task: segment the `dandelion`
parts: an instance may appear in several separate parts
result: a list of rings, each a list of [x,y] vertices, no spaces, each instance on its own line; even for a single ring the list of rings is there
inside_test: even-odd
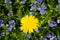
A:
[[[39,22],[37,18],[34,17],[36,16],[30,15],[29,16],[27,15],[25,16],[21,19],[21,25],[23,25],[19,28],[25,33],[28,33],[26,32],[31,33],[33,32],[33,30],[36,31],[37,30],[39,26]]]

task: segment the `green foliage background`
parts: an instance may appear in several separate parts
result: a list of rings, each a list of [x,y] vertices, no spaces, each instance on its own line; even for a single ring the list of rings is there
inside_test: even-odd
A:
[[[44,0],[44,1],[41,5],[37,4],[37,7],[39,7],[44,4],[47,6],[46,12],[47,13],[42,15],[36,10],[30,11],[31,6],[28,5],[32,4],[33,5],[34,4],[34,0],[26,0],[26,3],[25,4],[19,3],[22,1],[20,0],[11,0],[13,1],[12,6],[9,2],[5,3],[4,4],[4,0],[0,0],[0,20],[3,20],[5,25],[4,26],[5,27],[0,27],[0,31],[3,32],[1,31],[5,32],[5,36],[0,36],[0,40],[29,40],[26,36],[28,34],[23,33],[19,28],[21,26],[20,23],[21,25],[20,21],[23,16],[28,14],[29,15],[30,15],[29,12],[34,12],[31,14],[35,16],[39,19],[40,23],[40,27],[43,27],[44,28],[43,31],[42,31],[38,33],[34,32],[35,33],[30,34],[31,36],[30,40],[35,40],[34,39],[35,36],[38,37],[39,40],[43,40],[44,39],[40,37],[43,36],[44,37],[47,33],[52,32],[54,32],[57,36],[60,35],[60,26],[58,25],[54,28],[50,28],[48,24],[48,20],[51,20],[49,21],[53,20],[60,19],[60,8],[59,10],[60,6],[60,4],[58,4],[57,0]],[[16,21],[16,25],[13,25],[13,30],[11,32],[5,29],[8,27],[6,26],[8,23],[6,22],[10,19],[12,19]],[[56,5],[59,5],[59,7],[58,9],[56,9]],[[7,16],[8,11],[10,14],[10,16]],[[5,7],[8,6],[8,8]],[[4,16],[4,18],[1,17]],[[35,14],[36,11],[36,16]],[[12,11],[11,12],[11,10],[12,10]],[[2,29],[3,29],[3,30],[2,31]],[[56,40],[56,39],[55,38],[55,40]]]

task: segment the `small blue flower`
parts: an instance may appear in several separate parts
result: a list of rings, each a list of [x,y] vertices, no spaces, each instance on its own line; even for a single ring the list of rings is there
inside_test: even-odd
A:
[[[56,27],[57,26],[56,22],[52,21],[48,21],[48,25],[51,27]]]
[[[2,31],[1,36],[5,36],[5,32],[3,32]]]
[[[9,16],[10,16],[10,13],[6,14]]]
[[[47,34],[46,35],[47,38],[51,38],[53,36],[49,33]]]
[[[40,14],[45,14],[45,10],[43,9],[41,9],[40,12]]]
[[[34,5],[38,4],[37,3],[37,1],[34,1]]]
[[[0,26],[4,26],[3,21],[4,20],[0,20]]]
[[[7,29],[10,31],[12,31],[12,25],[9,25]]]
[[[57,36],[58,40],[60,40],[60,36]]]
[[[12,4],[12,1],[9,1],[10,4]]]
[[[38,33],[39,31],[37,28],[36,32]]]
[[[13,20],[9,20],[8,23],[11,24],[15,24],[15,21]]]
[[[0,26],[4,26],[4,24],[1,24]]]
[[[4,23],[3,22],[3,20],[0,20],[0,24]]]
[[[29,10],[35,10],[36,9],[36,5],[31,6],[31,9]]]
[[[47,9],[46,5],[42,5],[41,8],[43,9]]]
[[[60,3],[60,0],[58,0],[58,3]]]
[[[38,4],[41,4],[43,1],[44,0],[38,0]]]
[[[29,40],[31,38],[30,35],[31,34],[27,34],[26,36]]]
[[[57,21],[58,25],[60,22],[59,18]]]
[[[42,10],[40,9],[42,8],[37,8],[38,11]]]
[[[53,32],[52,35],[52,39],[56,38],[56,36]]]
[[[22,0],[21,3],[24,4],[25,4],[25,0]]]

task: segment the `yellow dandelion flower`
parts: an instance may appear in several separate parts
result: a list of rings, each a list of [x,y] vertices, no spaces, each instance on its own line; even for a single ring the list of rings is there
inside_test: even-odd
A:
[[[19,28],[25,33],[28,33],[26,32],[31,33],[33,32],[34,29],[36,31],[38,28],[39,24],[39,20],[36,18],[34,17],[36,16],[30,15],[29,16],[27,15],[25,16],[21,19],[21,25],[23,25]]]

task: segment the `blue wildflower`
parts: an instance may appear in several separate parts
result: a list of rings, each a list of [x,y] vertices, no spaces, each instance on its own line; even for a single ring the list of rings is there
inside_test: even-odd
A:
[[[3,21],[4,20],[0,20],[0,26],[4,26]]]
[[[59,18],[57,21],[58,25],[60,22]]]
[[[29,40],[30,38],[30,34],[27,34],[26,36]]]
[[[45,14],[45,10],[43,9],[41,9],[40,12],[40,14]]]
[[[39,31],[37,28],[36,32],[38,33]]]
[[[4,23],[3,22],[3,20],[0,20],[0,24]]]
[[[43,9],[47,9],[46,5],[42,5],[41,8]]]
[[[60,40],[60,36],[57,36],[58,40]]]
[[[49,33],[47,34],[46,35],[47,38],[51,38],[53,36]]]
[[[2,31],[1,36],[5,36],[5,32],[3,32]]]
[[[41,4],[43,1],[44,0],[38,0],[38,4]]]
[[[57,26],[56,22],[52,21],[48,21],[48,25],[51,27],[56,27]]]
[[[10,31],[12,31],[12,25],[8,25],[8,28],[6,28]]]
[[[46,37],[49,38],[53,39],[57,37],[56,36],[54,33],[50,33],[46,34]]]
[[[10,16],[10,13],[6,14],[9,16]]]
[[[8,23],[11,24],[15,24],[15,21],[13,20],[9,20]]]
[[[38,4],[37,3],[37,1],[34,1],[34,5]]]
[[[25,0],[22,0],[21,3],[21,4],[25,4]]]
[[[42,10],[40,9],[42,8],[37,8],[38,11]]]
[[[52,34],[52,38],[51,39],[57,38],[56,37],[56,36],[53,32]]]
[[[60,0],[58,0],[58,3],[60,3]]]
[[[31,6],[31,9],[29,10],[35,10],[36,9],[36,5]]]
[[[1,24],[0,26],[4,26],[4,24]]]

